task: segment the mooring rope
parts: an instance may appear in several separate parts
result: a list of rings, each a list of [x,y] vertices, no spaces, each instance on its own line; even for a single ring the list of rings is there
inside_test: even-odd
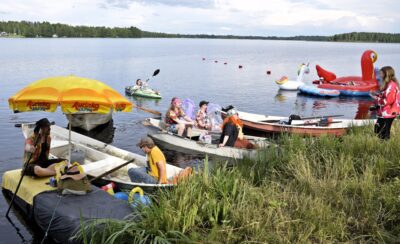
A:
[[[41,242],[41,244],[43,244],[46,239],[47,239],[48,233],[50,228],[55,215],[56,210],[58,207],[63,197],[62,195],[57,197],[59,197],[59,199],[53,211],[52,216],[50,220],[49,224],[47,228],[44,236]]]

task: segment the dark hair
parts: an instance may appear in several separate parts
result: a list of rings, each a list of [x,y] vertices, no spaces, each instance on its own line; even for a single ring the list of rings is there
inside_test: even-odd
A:
[[[46,127],[50,127],[51,123],[50,122],[47,118],[43,118],[39,120],[35,123],[34,133],[38,133],[39,132],[41,128]]]
[[[210,104],[209,103],[208,101],[201,101],[199,104],[200,109],[203,105],[207,104],[206,105]]]

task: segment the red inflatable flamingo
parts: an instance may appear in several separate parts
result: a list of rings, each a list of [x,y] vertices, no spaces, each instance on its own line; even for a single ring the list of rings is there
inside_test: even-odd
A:
[[[376,76],[374,68],[374,64],[377,60],[378,56],[376,52],[372,50],[368,50],[363,53],[361,58],[361,62],[362,76],[352,76],[342,77],[336,78],[335,74],[326,70],[322,68],[318,65],[316,67],[318,75],[324,82],[318,86],[319,88],[339,90],[341,95],[360,96],[369,95],[369,92],[378,90],[379,86]]]

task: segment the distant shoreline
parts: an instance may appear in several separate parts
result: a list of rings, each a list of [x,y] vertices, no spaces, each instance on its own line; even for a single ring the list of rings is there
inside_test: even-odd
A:
[[[207,39],[224,39],[247,40],[278,40],[301,41],[339,42],[377,43],[400,43],[400,33],[387,33],[365,32],[355,32],[331,35],[332,36],[304,35],[287,37],[271,36],[248,36],[226,35],[191,34],[172,34],[155,32],[143,31],[136,27],[117,27],[113,28],[105,27],[79,26],[72,26],[64,24],[44,22],[14,21],[0,21],[0,38],[184,38]]]

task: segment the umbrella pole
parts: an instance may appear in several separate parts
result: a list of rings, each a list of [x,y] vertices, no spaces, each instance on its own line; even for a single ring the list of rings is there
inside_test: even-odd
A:
[[[71,115],[70,113],[68,117],[69,125],[69,152],[68,156],[69,154],[68,158],[69,156],[68,161],[68,166],[70,166],[71,162],[72,147],[71,142],[71,130],[72,130],[71,126],[72,128],[71,123]]]

